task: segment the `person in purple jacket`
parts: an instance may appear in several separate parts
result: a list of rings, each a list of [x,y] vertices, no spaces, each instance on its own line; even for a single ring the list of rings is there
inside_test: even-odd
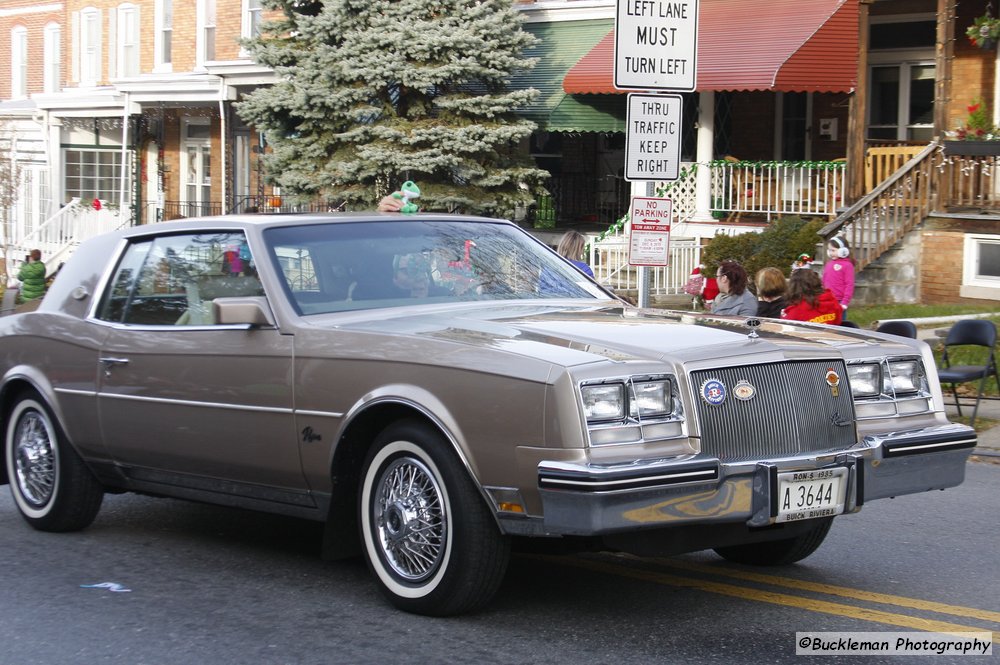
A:
[[[822,282],[823,286],[831,291],[845,313],[853,297],[855,282],[855,272],[854,261],[850,256],[850,248],[844,239],[839,236],[834,236],[827,245],[827,254],[828,260],[823,268]]]

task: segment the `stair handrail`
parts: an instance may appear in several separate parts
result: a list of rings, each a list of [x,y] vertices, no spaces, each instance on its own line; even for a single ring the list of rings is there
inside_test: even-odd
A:
[[[832,237],[858,212],[907,175],[925,159],[934,154],[939,147],[939,143],[936,139],[919,153],[909,160],[899,169],[872,190],[842,212],[832,221],[816,232],[826,240]]]
[[[32,240],[37,240],[49,226],[56,223],[63,215],[69,213],[67,212],[82,206],[80,197],[72,197],[70,202],[61,207],[59,210],[50,216],[29,233],[21,238],[19,244],[26,246],[30,245]]]
[[[906,178],[920,173],[916,171],[936,154],[940,146],[939,141],[935,139],[885,180],[842,212],[831,222],[820,229],[818,234],[826,244],[836,235],[841,234],[849,224],[859,228],[866,215],[868,220],[878,219],[878,214],[870,212],[884,199],[886,204],[882,208],[886,221],[893,221],[899,217],[899,213],[887,214],[890,202],[894,211],[901,209],[906,210],[906,218],[902,224],[894,225],[899,237],[929,214],[933,192],[937,189],[937,179],[933,169],[925,169],[926,186],[918,186],[913,196],[908,196],[906,200],[914,203],[903,204],[896,188]],[[900,238],[896,237],[890,243],[875,241],[876,252],[858,251],[858,242],[854,242],[856,269],[860,270],[875,260]],[[871,234],[876,230],[861,228],[860,232],[853,233],[855,240],[863,240],[868,246],[872,244]],[[869,239],[863,239],[867,230]]]

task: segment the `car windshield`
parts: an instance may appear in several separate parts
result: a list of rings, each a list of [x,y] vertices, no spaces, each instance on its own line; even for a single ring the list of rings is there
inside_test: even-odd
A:
[[[516,300],[546,298],[605,298],[609,295],[566,261],[514,225],[503,223],[403,218],[398,220],[319,224],[267,229],[264,235],[270,257],[283,279],[286,292],[300,314],[306,315],[417,304],[477,300]]]

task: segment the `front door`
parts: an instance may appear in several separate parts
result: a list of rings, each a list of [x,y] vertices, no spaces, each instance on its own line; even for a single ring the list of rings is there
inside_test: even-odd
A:
[[[114,460],[136,481],[210,492],[217,491],[305,506],[312,504],[302,474],[292,409],[291,364],[292,338],[274,329],[241,329],[212,322],[211,299],[226,296],[258,296],[264,294],[242,232],[227,232],[164,236],[134,242],[128,247],[98,311],[98,318],[113,325],[102,347],[98,407],[102,435]]]
[[[202,216],[222,213],[219,204],[213,205],[211,193],[212,161],[211,157],[210,118],[186,118],[183,123],[184,135],[182,146],[181,172],[182,184],[182,213],[184,217]]]

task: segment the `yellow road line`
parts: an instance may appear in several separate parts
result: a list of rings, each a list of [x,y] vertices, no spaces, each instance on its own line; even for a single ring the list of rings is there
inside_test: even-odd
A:
[[[1000,623],[1000,612],[996,612],[880,593],[788,578],[752,572],[719,567],[687,561],[669,559],[653,559],[657,564],[664,567],[693,571],[720,576],[746,580],[776,586],[820,593],[830,595],[946,614],[990,622]]]
[[[930,632],[988,632],[983,628],[927,619],[826,601],[805,598],[787,594],[765,591],[723,583],[680,577],[670,574],[641,570],[618,564],[566,557],[562,561],[574,567],[665,585],[693,589],[748,600],[764,602],[822,613]],[[1000,633],[994,633],[993,643],[1000,643]],[[545,557],[549,562],[555,559]],[[531,558],[544,558],[527,556]]]

